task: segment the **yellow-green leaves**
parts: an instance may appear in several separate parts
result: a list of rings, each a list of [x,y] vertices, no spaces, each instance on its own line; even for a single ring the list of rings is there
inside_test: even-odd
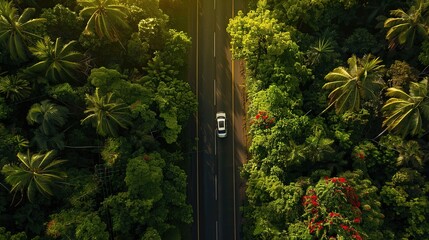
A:
[[[389,98],[382,108],[383,114],[385,118],[383,124],[387,129],[404,137],[407,135],[417,135],[423,132],[424,126],[429,118],[429,113],[428,84],[428,79],[426,78],[419,83],[415,82],[410,82],[410,90],[408,94],[402,89],[394,87],[388,88],[386,94]]]
[[[55,159],[55,152],[51,150],[45,153],[32,154],[28,151],[27,153],[17,153],[19,164],[10,164],[4,165],[1,172],[6,176],[5,181],[12,186],[10,192],[24,192],[27,194],[27,198],[31,201],[34,199],[36,191],[46,195],[53,195],[52,187],[57,183],[63,180],[66,176],[66,174],[58,169],[58,165],[62,164],[66,160],[59,160]]]

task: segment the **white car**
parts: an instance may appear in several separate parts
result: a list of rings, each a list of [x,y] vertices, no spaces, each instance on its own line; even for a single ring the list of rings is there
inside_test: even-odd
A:
[[[220,138],[225,138],[227,135],[227,128],[226,117],[226,113],[224,112],[218,112],[216,113],[217,131],[217,136]]]

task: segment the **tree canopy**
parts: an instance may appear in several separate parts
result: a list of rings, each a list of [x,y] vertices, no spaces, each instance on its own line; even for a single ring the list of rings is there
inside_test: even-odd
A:
[[[187,201],[185,159],[182,129],[197,108],[196,98],[186,78],[186,59],[191,43],[190,36],[174,28],[180,25],[169,22],[169,17],[160,9],[158,1],[77,0],[59,1],[14,1],[0,0],[0,122],[0,185],[2,189],[0,200],[0,239],[165,239],[173,234],[177,239],[186,234],[192,220],[192,208]]]
[[[243,239],[400,239],[429,238],[426,228],[428,216],[427,179],[428,167],[425,160],[428,153],[427,122],[428,6],[427,1],[375,1],[370,2],[321,0],[313,1],[277,1],[253,0],[247,13],[239,12],[229,23],[227,30],[231,37],[231,50],[234,58],[244,61],[248,108],[249,159],[243,166],[241,174],[246,185],[246,196],[243,208]]]

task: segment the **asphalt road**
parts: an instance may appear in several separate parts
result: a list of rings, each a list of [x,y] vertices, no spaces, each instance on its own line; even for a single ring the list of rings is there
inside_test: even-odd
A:
[[[193,41],[190,59],[190,81],[198,96],[199,107],[195,122],[195,129],[194,133],[197,140],[197,152],[192,164],[191,184],[189,193],[193,195],[192,200],[194,211],[193,239],[216,240],[241,239],[241,218],[239,208],[241,204],[243,187],[239,177],[239,169],[246,158],[244,119],[243,98],[244,94],[243,81],[240,75],[240,64],[236,61],[232,61],[229,44],[230,39],[226,31],[229,20],[239,9],[243,9],[244,4],[233,0],[229,1],[221,0],[190,0],[189,11],[190,16],[189,31]],[[227,113],[228,137],[224,139],[217,138],[216,134],[215,115],[217,111],[223,111]]]

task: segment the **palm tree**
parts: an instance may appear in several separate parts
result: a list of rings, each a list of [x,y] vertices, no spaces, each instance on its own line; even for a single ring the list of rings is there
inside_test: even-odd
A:
[[[79,71],[83,71],[84,67],[83,59],[85,58],[85,55],[79,52],[73,50],[72,48],[76,41],[72,41],[62,46],[58,37],[55,42],[56,43],[52,43],[49,38],[50,37],[45,37],[44,39],[37,42],[35,47],[30,47],[30,50],[36,58],[40,61],[26,69],[26,71],[33,72],[42,72],[47,79],[56,82],[72,79],[76,80],[77,79],[76,75]]]
[[[21,78],[15,75],[8,75],[0,78],[0,92],[4,94],[5,94],[6,98],[11,100],[13,102],[19,101],[29,96],[31,92],[31,88],[28,81]]]
[[[26,154],[22,153],[17,154],[19,164],[10,164],[4,165],[1,171],[6,177],[5,181],[12,186],[11,192],[19,192],[23,193],[26,192],[28,198],[31,202],[34,198],[35,192],[36,190],[45,195],[53,195],[52,187],[57,183],[63,180],[67,175],[59,169],[58,165],[62,164],[66,160],[59,160],[55,159],[55,151],[51,150],[43,154],[31,154],[28,150]]]
[[[427,39],[428,35],[429,25],[429,17],[428,10],[429,2],[422,0],[420,0],[406,12],[401,9],[393,10],[389,13],[395,17],[389,18],[384,22],[384,27],[389,29],[386,35],[386,38],[389,42],[389,48],[395,48],[398,43],[401,45],[406,44],[410,48],[413,44],[417,33],[418,34]]]
[[[128,8],[122,5],[116,4],[114,0],[78,0],[79,4],[84,7],[80,12],[80,16],[90,16],[84,31],[84,33],[95,33],[98,37],[102,38],[106,37],[110,41],[115,42],[120,40],[120,33],[121,29],[125,29],[129,28],[128,24],[125,19],[127,18]]]
[[[56,127],[62,127],[66,123],[67,115],[69,111],[66,107],[62,106],[52,103],[48,100],[45,100],[40,103],[33,104],[27,115],[27,121],[32,125],[36,123],[40,124],[40,128],[45,135],[52,135],[58,132],[57,131]]]
[[[60,150],[64,149],[65,145],[64,138],[64,132],[55,132],[49,135],[47,135],[43,132],[42,128],[37,128],[34,132],[34,136],[31,141],[31,142],[36,144],[39,150],[44,151],[46,151],[50,149]]]
[[[129,107],[122,103],[112,101],[113,94],[109,93],[105,96],[100,97],[99,94],[98,87],[93,96],[86,94],[86,98],[88,107],[83,113],[89,113],[89,115],[81,121],[82,123],[91,122],[95,126],[98,133],[103,136],[117,136],[117,127],[127,128],[127,125],[130,125],[129,116]]]
[[[369,54],[364,56],[361,60],[354,55],[348,59],[349,68],[347,69],[341,66],[336,68],[325,76],[325,78],[328,82],[323,85],[323,89],[333,89],[329,95],[330,103],[328,107],[323,111],[325,111],[334,105],[337,113],[343,113],[347,111],[358,111],[362,106],[361,99],[370,100],[378,98],[381,90],[385,85],[385,82],[383,81],[381,71],[384,66],[380,65],[381,61],[379,58],[375,58]]]
[[[8,2],[4,0],[0,0],[0,43],[5,45],[9,53],[10,58],[14,61],[23,61],[27,60],[27,47],[31,41],[31,38],[41,38],[41,37],[31,32],[33,28],[46,20],[42,18],[30,19],[31,15],[33,15],[36,9],[30,8],[25,9],[21,15],[17,15],[17,9],[12,6],[12,2]]]
[[[415,82],[410,82],[410,87],[409,94],[399,88],[395,87],[388,88],[386,95],[390,97],[386,102],[382,108],[382,111],[385,118],[382,125],[386,127],[386,129],[403,137],[409,135],[418,135],[422,132],[429,119],[429,107],[428,84],[428,79],[426,78],[419,83]]]
[[[332,40],[328,38],[322,37],[323,38],[319,38],[319,39],[316,46],[312,46],[308,52],[307,53],[307,60],[310,66],[313,66],[319,64],[323,56],[325,56],[334,52],[334,48],[332,42]]]

